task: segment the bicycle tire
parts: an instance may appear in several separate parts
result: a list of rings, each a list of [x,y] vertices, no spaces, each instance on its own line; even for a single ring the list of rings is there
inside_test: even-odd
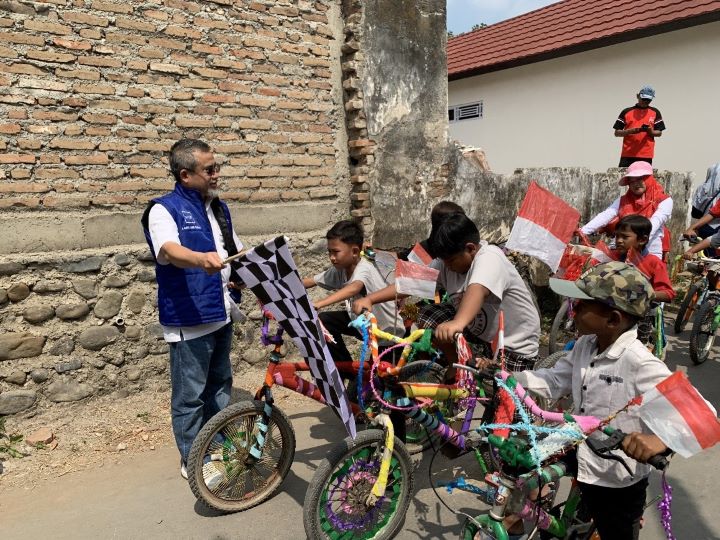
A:
[[[716,306],[720,303],[720,298],[713,296],[709,296],[699,308],[694,321],[689,341],[689,349],[691,359],[695,365],[699,365],[705,362],[713,345],[715,337],[715,331],[711,328],[714,320]]]
[[[410,456],[402,442],[395,437],[387,489],[379,500],[381,504],[389,503],[391,514],[374,511],[378,506],[368,508],[364,502],[375,480],[385,436],[383,430],[373,429],[359,433],[354,440],[348,437],[333,447],[328,456],[320,464],[309,484],[303,507],[303,521],[307,537],[313,540],[329,539],[335,534],[347,533],[361,527],[365,529],[362,538],[366,540],[386,540],[394,537],[400,530],[410,503],[413,487],[413,464]],[[329,499],[336,491],[345,496],[339,509],[344,511],[343,517],[337,514]],[[379,518],[374,528],[367,530],[368,518]],[[337,481],[336,489],[332,489],[332,484]],[[328,517],[328,509],[332,515]]]
[[[187,464],[189,486],[197,499],[207,506],[223,513],[239,512],[255,506],[272,497],[279,489],[292,464],[295,451],[295,432],[287,416],[279,409],[273,406],[266,434],[266,440],[262,458],[249,468],[244,463],[254,439],[255,421],[261,416],[265,403],[260,401],[244,401],[229,406],[212,417],[201,430],[192,445]],[[221,452],[222,459],[209,461],[222,476],[220,483],[213,488],[208,487],[204,478],[205,457],[216,452]],[[250,491],[240,491],[238,497],[235,490],[241,479],[243,488],[247,487],[248,479],[251,486]],[[222,435],[225,442],[221,444],[216,443],[218,435]],[[260,478],[259,486],[254,482]]]
[[[554,318],[549,335],[548,349],[550,354],[557,352],[563,348],[566,344],[562,336],[568,333],[568,330],[571,326],[574,334],[574,324],[570,321],[568,321],[568,313],[571,301],[565,298]]]
[[[681,303],[674,322],[674,332],[676,335],[680,334],[684,331],[685,327],[692,316],[696,309],[696,303],[704,286],[703,282],[699,281],[691,285]]]
[[[445,369],[440,365],[435,362],[427,360],[417,360],[407,364],[402,367],[398,376],[398,380],[404,382],[418,382],[443,383]],[[435,441],[439,440],[439,436],[428,432],[428,430],[411,419],[406,419],[406,437],[405,446],[409,453],[413,455],[420,453],[432,446]]]

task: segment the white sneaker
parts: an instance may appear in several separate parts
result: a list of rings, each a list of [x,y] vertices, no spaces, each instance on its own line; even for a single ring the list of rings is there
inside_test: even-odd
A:
[[[188,475],[186,466],[185,461],[184,463],[181,459],[181,466],[180,471],[181,477],[187,480],[188,479]]]
[[[208,489],[212,490],[216,488],[224,479],[224,475],[218,468],[216,462],[210,461],[203,465],[203,478],[206,485]]]

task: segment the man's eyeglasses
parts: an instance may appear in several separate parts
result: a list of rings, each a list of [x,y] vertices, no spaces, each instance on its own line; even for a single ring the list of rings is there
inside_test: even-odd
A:
[[[208,176],[219,173],[222,167],[218,164],[214,164],[203,168],[201,170],[205,172]]]

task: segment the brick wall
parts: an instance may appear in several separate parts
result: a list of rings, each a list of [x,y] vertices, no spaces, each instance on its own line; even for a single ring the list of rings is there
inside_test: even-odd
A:
[[[333,1],[277,0],[256,1],[216,0],[199,2],[168,0],[114,2],[102,0],[50,0],[46,3],[7,1],[0,6],[0,213],[119,210],[138,212],[149,199],[171,188],[165,154],[175,140],[188,135],[209,141],[224,162],[225,200],[245,204],[348,199],[342,168],[337,165],[343,151],[343,124],[339,76],[336,83],[332,13],[339,11]]]

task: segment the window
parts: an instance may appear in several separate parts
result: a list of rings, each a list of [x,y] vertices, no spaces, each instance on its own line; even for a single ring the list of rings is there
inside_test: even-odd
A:
[[[450,122],[453,122],[484,117],[483,116],[483,101],[455,106],[448,108],[448,118]]]

